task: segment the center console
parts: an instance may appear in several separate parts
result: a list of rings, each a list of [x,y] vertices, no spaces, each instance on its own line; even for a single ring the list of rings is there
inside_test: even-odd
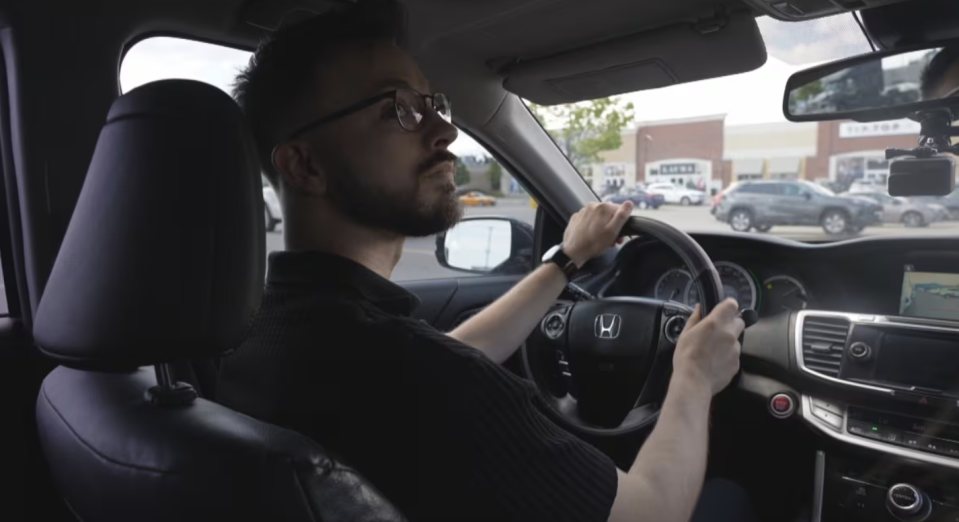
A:
[[[801,372],[825,385],[818,389],[832,389],[831,397],[845,397],[842,401],[802,394],[797,409],[805,422],[834,441],[831,448],[817,454],[817,511],[821,521],[940,521],[959,522],[959,323],[950,320],[902,316],[863,315],[832,312],[804,311],[796,315],[795,357]],[[937,288],[911,291],[901,304],[903,308],[956,306],[959,310],[959,297]]]
[[[813,521],[928,522],[959,522],[959,497],[956,493],[955,476],[946,472],[885,461],[859,458],[820,451],[817,455],[816,472],[817,501],[816,512],[819,517]]]

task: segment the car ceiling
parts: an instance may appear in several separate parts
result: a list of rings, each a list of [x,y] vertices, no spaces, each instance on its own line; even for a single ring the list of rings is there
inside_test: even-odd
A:
[[[494,82],[486,87],[494,91],[501,85],[503,71],[511,65],[520,64],[667,26],[710,19],[718,13],[752,12],[741,0],[674,0],[670,1],[574,0],[403,0],[409,15],[408,47],[418,58],[429,78],[448,92],[456,90],[465,77],[467,90],[476,89],[477,83]],[[320,13],[346,0],[213,0],[202,2],[171,2],[154,0],[134,2],[104,0],[102,10],[126,10],[131,17],[131,39],[145,32],[177,32],[252,49],[265,32],[273,30],[286,20],[309,13]],[[471,104],[477,103],[469,93],[457,93],[454,99],[469,99]],[[716,56],[702,55],[702,66],[716,62]],[[495,109],[497,98],[493,95],[491,107],[483,105],[487,116]],[[729,61],[738,60],[735,55],[725,57]]]
[[[19,284],[30,298],[23,308],[26,314],[35,309],[80,191],[104,116],[119,92],[118,73],[122,50],[141,38],[157,34],[173,34],[249,49],[268,31],[278,26],[284,18],[307,12],[321,12],[336,4],[330,0],[10,0],[0,3],[0,45],[10,76],[4,83],[12,100],[10,116],[14,139],[11,157],[16,176],[7,186],[17,196],[13,212],[14,246],[26,262],[18,271]],[[457,122],[477,132],[499,111],[507,95],[501,74],[504,63],[519,63],[655,28],[711,16],[717,9],[740,13],[748,9],[740,0],[405,0],[409,13],[409,45],[436,89],[446,91],[456,102]],[[702,56],[701,61],[717,61],[715,56]],[[737,60],[733,54],[723,60]]]

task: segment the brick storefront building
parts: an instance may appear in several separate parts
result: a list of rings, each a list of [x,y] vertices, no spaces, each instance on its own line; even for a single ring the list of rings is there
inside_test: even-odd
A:
[[[724,115],[715,115],[696,118],[655,122],[645,122],[638,125],[635,133],[636,145],[636,172],[646,183],[661,182],[668,182],[685,185],[689,184],[703,188],[708,187],[712,179],[724,185],[729,181],[729,170],[723,159]]]
[[[751,125],[726,125],[724,114],[703,117],[640,123],[623,134],[623,146],[618,150],[602,154],[604,163],[593,166],[593,186],[600,193],[644,183],[666,182],[702,188],[715,192],[738,180],[749,179],[802,179],[839,182],[848,185],[854,178],[884,184],[888,173],[888,163],[884,158],[884,150],[889,147],[906,148],[914,147],[918,139],[919,124],[905,120],[869,123],[842,121],[811,123],[792,123],[786,122]]]

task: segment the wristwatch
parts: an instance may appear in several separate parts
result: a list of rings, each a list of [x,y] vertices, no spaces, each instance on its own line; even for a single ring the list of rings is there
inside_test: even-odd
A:
[[[562,244],[557,244],[546,252],[542,259],[542,263],[554,263],[560,268],[568,280],[570,280],[572,276],[578,269],[576,265],[562,249]]]

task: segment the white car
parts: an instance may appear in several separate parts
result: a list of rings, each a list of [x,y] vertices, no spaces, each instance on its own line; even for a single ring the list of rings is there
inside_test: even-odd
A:
[[[646,187],[647,192],[663,195],[666,203],[671,204],[694,205],[700,205],[704,203],[705,197],[705,192],[699,190],[689,189],[669,183],[654,183]]]
[[[275,192],[267,179],[261,176],[263,185],[262,187],[264,206],[265,227],[268,232],[274,231],[276,227],[282,220],[282,215],[279,202]]]

